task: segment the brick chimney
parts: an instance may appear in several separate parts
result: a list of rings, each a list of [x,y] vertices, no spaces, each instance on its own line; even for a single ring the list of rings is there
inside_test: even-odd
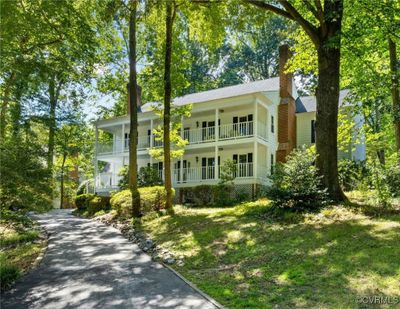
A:
[[[137,87],[137,94],[138,98],[137,103],[137,108],[138,112],[141,112],[141,88],[138,84]],[[127,109],[127,113],[130,114],[130,97],[129,86],[129,82],[127,85],[128,100]]]
[[[291,56],[288,45],[283,45],[279,47],[279,77],[280,87],[279,91],[280,95],[280,103],[278,106],[278,149],[276,153],[276,162],[285,162],[287,156],[296,146],[296,119],[295,115],[296,109],[292,91],[293,75],[292,73],[285,73],[285,68],[288,61]]]

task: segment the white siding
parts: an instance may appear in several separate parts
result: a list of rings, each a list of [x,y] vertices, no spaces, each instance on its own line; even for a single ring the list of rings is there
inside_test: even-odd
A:
[[[296,131],[297,147],[300,147],[304,145],[309,146],[311,145],[311,121],[316,119],[315,118],[315,112],[310,112],[306,113],[301,113],[296,115]]]

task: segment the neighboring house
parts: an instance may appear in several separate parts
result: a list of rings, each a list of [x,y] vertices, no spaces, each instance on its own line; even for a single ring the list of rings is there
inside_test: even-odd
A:
[[[279,77],[187,95],[174,100],[173,105],[178,106],[192,104],[191,117],[183,119],[182,135],[188,142],[183,157],[172,161],[172,181],[175,189],[204,184],[217,184],[219,180],[219,168],[226,159],[235,160],[237,168],[235,184],[248,190],[254,194],[259,187],[270,185],[269,177],[276,161],[284,161],[287,154],[296,147],[314,142],[315,136],[312,126],[315,118],[315,100],[310,97],[299,98],[291,74],[286,74],[281,69]],[[123,166],[128,164],[129,128],[129,115],[109,119],[101,120],[96,123],[96,140],[99,129],[112,134],[112,142],[105,145],[96,142],[96,176],[95,189],[97,193],[105,194],[118,188],[119,177],[118,172]],[[138,116],[138,168],[149,166],[156,168],[163,177],[163,162],[156,160],[149,155],[149,149],[153,147],[162,147],[162,142],[156,140],[152,132],[163,121],[152,110],[152,104],[148,103],[142,106]],[[280,68],[284,67],[289,57],[289,50],[283,45],[280,49]],[[98,161],[106,162],[105,167],[100,171]]]

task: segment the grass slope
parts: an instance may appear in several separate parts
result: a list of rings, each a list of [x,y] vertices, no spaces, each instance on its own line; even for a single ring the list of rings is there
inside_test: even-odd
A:
[[[39,232],[34,226],[32,221],[23,216],[6,214],[0,221],[0,238],[1,242],[0,251],[0,273],[1,289],[2,291],[9,288],[12,284],[18,278],[31,267],[45,244],[44,241],[39,238]]]
[[[207,293],[229,308],[284,308],[293,307],[316,308],[358,308],[357,298],[364,296],[381,296],[400,297],[400,216],[395,214],[378,218],[365,215],[361,209],[338,206],[327,208],[315,214],[302,215],[286,214],[278,220],[265,215],[265,211],[268,207],[268,201],[260,201],[229,208],[210,208],[188,209],[176,206],[176,215],[172,217],[167,215],[159,217],[153,215],[143,219],[142,228],[155,239],[157,243],[179,256],[184,256],[185,265],[181,267],[174,266],[177,270]]]

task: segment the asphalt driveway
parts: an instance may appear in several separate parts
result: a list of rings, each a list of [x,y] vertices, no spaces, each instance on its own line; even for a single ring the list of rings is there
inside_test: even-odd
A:
[[[50,233],[48,249],[40,265],[20,280],[16,285],[14,289],[2,296],[1,308],[112,308],[216,308],[214,305],[169,270],[158,263],[152,261],[149,255],[145,254],[134,244],[122,237],[118,230],[95,221],[78,218],[72,215],[70,210],[55,210],[49,213],[35,217],[46,229]]]

